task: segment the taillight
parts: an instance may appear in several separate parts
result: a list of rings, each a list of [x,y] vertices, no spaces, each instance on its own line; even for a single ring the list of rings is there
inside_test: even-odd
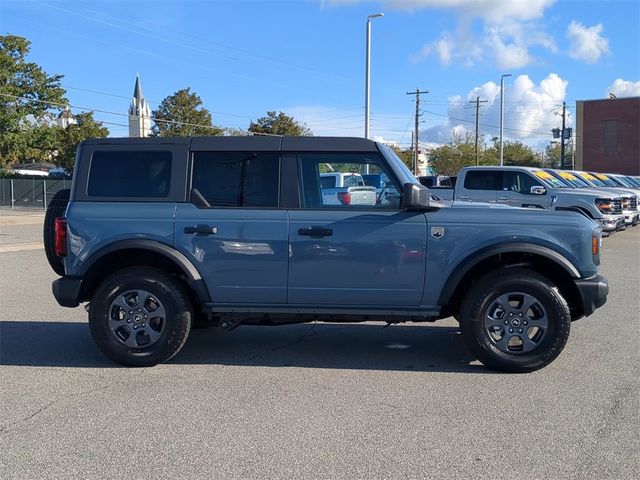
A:
[[[54,228],[55,238],[55,254],[59,257],[63,257],[67,255],[67,222],[65,217],[55,218]]]
[[[350,205],[351,197],[349,192],[338,192],[337,195],[339,201],[344,205]]]

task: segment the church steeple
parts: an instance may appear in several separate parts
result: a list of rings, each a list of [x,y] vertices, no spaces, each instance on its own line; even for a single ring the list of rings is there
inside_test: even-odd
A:
[[[150,119],[151,121],[151,111],[146,101],[142,95],[141,83],[139,75],[137,75],[135,84],[133,97],[129,109],[129,137],[148,137],[151,132]]]

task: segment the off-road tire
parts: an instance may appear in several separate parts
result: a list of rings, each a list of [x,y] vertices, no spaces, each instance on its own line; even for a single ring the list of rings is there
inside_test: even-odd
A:
[[[530,372],[544,367],[557,358],[566,344],[570,332],[571,318],[569,307],[556,286],[547,278],[530,269],[513,267],[504,269],[487,274],[476,282],[463,300],[460,311],[460,328],[467,347],[485,366],[498,371],[522,373]],[[510,353],[500,350],[486,332],[484,319],[492,303],[500,296],[513,292],[522,292],[534,297],[546,311],[548,322],[546,331],[538,346],[530,352],[518,352]]]
[[[117,272],[108,277],[96,290],[92,297],[89,313],[89,322],[91,334],[99,349],[109,358],[115,362],[125,366],[140,367],[148,367],[167,361],[179,352],[185,343],[191,330],[193,315],[193,307],[188,293],[182,282],[160,270],[148,267],[130,267]],[[109,318],[111,305],[119,295],[132,290],[141,290],[151,293],[162,304],[165,311],[165,325],[158,340],[151,345],[134,348],[125,345],[118,339],[110,327]]]
[[[55,219],[64,216],[70,197],[70,189],[64,189],[57,192],[52,198],[47,207],[44,220],[43,229],[43,241],[47,260],[54,272],[61,276],[64,276],[64,267],[62,258],[58,257],[55,252]]]

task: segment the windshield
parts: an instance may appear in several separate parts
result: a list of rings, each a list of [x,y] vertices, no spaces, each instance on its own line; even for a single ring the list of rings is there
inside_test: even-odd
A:
[[[630,188],[636,188],[634,184],[631,182],[625,177],[619,176],[614,176],[616,177],[611,176],[610,178],[612,178],[617,182],[623,187]]]
[[[626,176],[621,178],[624,178],[630,186],[635,187],[640,187],[640,182],[639,182],[635,179],[634,178],[629,176]]]
[[[545,171],[564,184],[566,188],[579,188],[579,186],[575,184],[569,179],[565,178],[562,174],[567,172],[559,172],[549,169],[545,169]]]
[[[590,184],[599,187],[606,187],[607,185],[603,182],[594,176],[587,172],[578,172],[577,175]]]
[[[420,183],[404,163],[393,150],[387,145],[381,143],[377,143],[378,147],[389,162],[391,167],[398,177],[398,179],[402,184],[407,183]]]
[[[621,183],[612,178],[607,176],[607,175],[597,173],[594,175],[606,185],[606,186],[611,187],[618,187],[622,185]]]
[[[560,178],[565,182],[575,188],[591,188],[591,185],[582,179],[571,173],[566,171],[551,171],[552,174]]]
[[[533,170],[532,172],[545,186],[555,188],[569,188],[565,183],[548,172],[544,170]]]

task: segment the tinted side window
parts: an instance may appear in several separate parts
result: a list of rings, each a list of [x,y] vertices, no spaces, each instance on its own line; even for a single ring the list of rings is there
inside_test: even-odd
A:
[[[170,152],[156,151],[97,151],[92,155],[88,181],[87,195],[98,197],[167,197],[170,190],[172,157]]]
[[[225,152],[195,152],[193,162],[192,187],[191,201],[199,206],[208,206],[198,199],[202,198],[212,207],[278,207],[279,179],[279,157],[277,153]]]
[[[464,185],[464,188],[470,190],[501,190],[501,172],[497,171],[475,171],[471,170],[466,173]]]

